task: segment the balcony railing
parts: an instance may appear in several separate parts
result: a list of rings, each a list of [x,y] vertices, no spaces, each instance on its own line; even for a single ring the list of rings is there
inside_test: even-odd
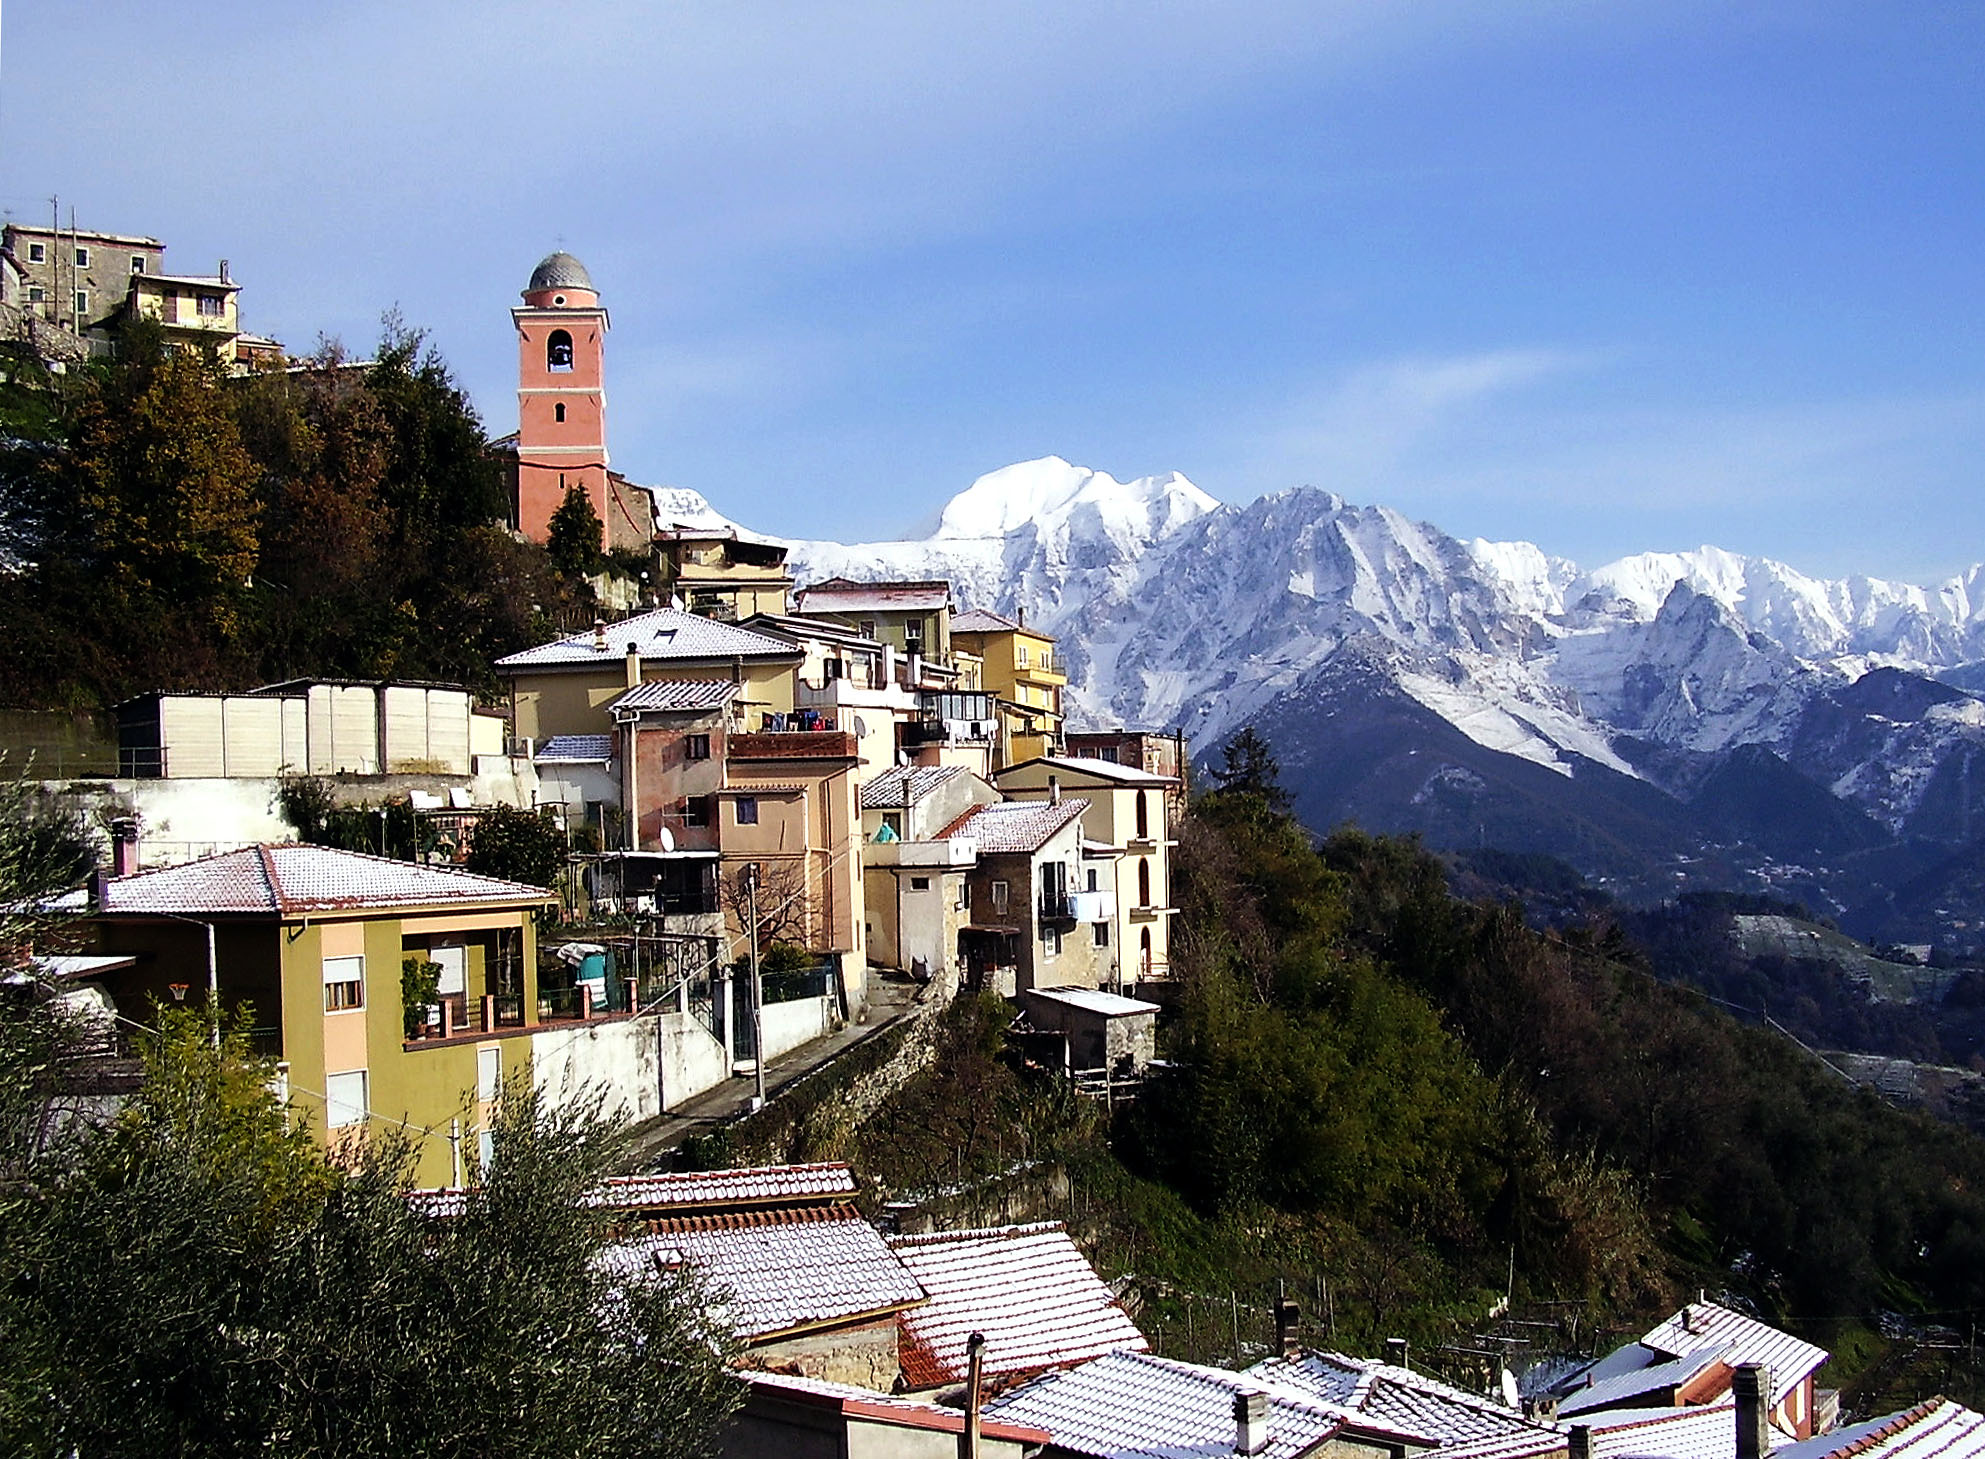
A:
[[[1044,922],[1072,922],[1078,920],[1075,897],[1067,893],[1043,891],[1038,898],[1038,909],[1040,920]]]

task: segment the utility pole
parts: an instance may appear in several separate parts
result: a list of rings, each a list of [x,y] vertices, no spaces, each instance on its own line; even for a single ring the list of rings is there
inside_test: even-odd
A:
[[[753,1112],[762,1109],[765,1101],[765,1061],[762,1031],[762,986],[760,965],[759,928],[756,907],[758,868],[756,863],[750,863],[746,870],[747,899],[749,923],[748,933],[749,943],[753,1031],[755,1091],[751,1105]]]

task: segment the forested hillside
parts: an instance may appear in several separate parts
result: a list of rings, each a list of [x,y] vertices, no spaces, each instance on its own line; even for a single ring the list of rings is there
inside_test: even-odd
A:
[[[1898,1362],[1926,1323],[1964,1331],[1985,1292],[1985,1144],[1851,1088],[1782,1038],[1746,1028],[1694,994],[1659,983],[1617,930],[1540,934],[1515,905],[1455,899],[1444,865],[1413,842],[1342,832],[1317,847],[1290,816],[1268,760],[1229,758],[1226,787],[1200,798],[1182,830],[1177,877],[1179,1001],[1163,1037],[1170,1068],[1112,1116],[1019,1063],[998,1002],[960,1001],[931,1067],[869,1119],[836,1119],[831,1098],[764,1117],[706,1155],[853,1156],[877,1181],[876,1198],[979,1219],[1002,1212],[1068,1214],[1109,1275],[1122,1275],[1161,1349],[1222,1360],[1264,1335],[1266,1295],[1279,1278],[1303,1295],[1314,1335],[1372,1351],[1384,1336],[1411,1335],[1427,1353],[1486,1328],[1505,1295],[1518,1311],[1576,1313],[1556,1337],[1580,1343],[1632,1327],[1696,1288],[1728,1293],[1842,1354],[1831,1379],[1869,1403],[1920,1380]],[[1933,1381],[1976,1397],[1976,1376],[1959,1364]]]
[[[300,368],[229,379],[212,358],[168,350],[141,326],[127,333],[117,358],[50,377],[27,351],[10,350],[0,386],[0,549],[12,570],[0,574],[0,610],[9,626],[10,652],[0,659],[0,702],[15,707],[97,709],[146,689],[235,689],[302,675],[422,678],[487,684],[490,659],[543,636],[549,615],[580,592],[545,552],[503,531],[504,486],[473,408],[424,338],[390,320],[371,362],[351,363],[332,345]]]

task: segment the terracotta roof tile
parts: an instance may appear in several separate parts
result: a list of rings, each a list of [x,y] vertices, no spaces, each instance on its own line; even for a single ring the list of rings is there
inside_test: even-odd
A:
[[[1059,801],[1010,801],[976,808],[963,814],[938,833],[937,840],[960,838],[973,840],[982,854],[1030,854],[1040,849],[1062,829],[1080,818],[1090,804],[1083,798],[1065,798]]]
[[[904,1377],[911,1388],[928,1388],[961,1381],[967,1376],[966,1340],[974,1330],[986,1335],[984,1370],[988,1378],[1018,1378],[1052,1366],[1067,1366],[1116,1350],[1146,1351],[1149,1344],[1057,1221],[1048,1223],[890,1238],[890,1246],[931,1296],[929,1301],[898,1318],[904,1337],[901,1359]]]
[[[632,642],[643,661],[799,658],[799,650],[789,642],[743,628],[677,610],[658,610],[605,625],[603,649],[591,629],[497,659],[497,670],[618,663]]]
[[[107,914],[284,914],[438,904],[503,906],[546,901],[552,895],[544,889],[452,869],[399,861],[327,847],[291,843],[244,848],[173,866],[140,871],[109,881],[102,909]]]

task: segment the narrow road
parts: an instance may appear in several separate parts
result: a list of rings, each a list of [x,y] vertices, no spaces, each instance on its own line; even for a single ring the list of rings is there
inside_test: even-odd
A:
[[[921,1009],[924,986],[897,975],[871,969],[865,1018],[771,1060],[767,1065],[765,1084],[768,1106],[796,1081],[824,1067]],[[674,1151],[687,1139],[737,1121],[750,1113],[756,1083],[750,1076],[736,1076],[635,1129],[630,1163],[635,1169],[654,1170],[666,1167]]]

